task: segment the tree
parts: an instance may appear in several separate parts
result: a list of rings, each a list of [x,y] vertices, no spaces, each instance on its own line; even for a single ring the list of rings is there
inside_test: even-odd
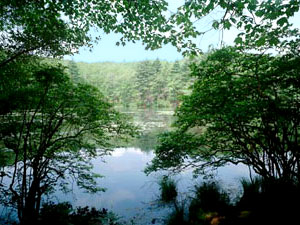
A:
[[[285,1],[269,1],[235,0],[231,1],[217,0],[204,1],[194,0],[189,0],[177,9],[177,13],[173,14],[170,19],[170,24],[180,24],[181,29],[180,31],[186,36],[199,36],[204,35],[212,29],[218,29],[223,32],[234,27],[237,28],[238,34],[235,40],[236,45],[243,48],[265,50],[272,48],[281,51],[295,51],[299,45],[299,40],[300,36],[299,29],[293,28],[289,20],[292,17],[298,12],[300,3],[299,0]],[[196,22],[208,16],[211,15],[214,19],[210,24],[212,26],[204,29],[206,30],[196,31],[193,21]]]
[[[10,206],[16,207],[21,224],[32,224],[32,220],[36,219],[39,212],[42,196],[50,193],[60,186],[64,191],[68,186],[68,178],[74,178],[80,187],[92,192],[103,190],[97,186],[95,179],[100,176],[91,172],[92,167],[90,163],[90,158],[108,154],[112,146],[111,141],[115,136],[121,138],[133,133],[133,127],[125,121],[121,115],[117,112],[113,108],[96,88],[88,85],[79,83],[75,85],[71,83],[68,76],[62,67],[52,66],[36,61],[30,61],[22,64],[19,62],[5,70],[1,70],[1,80],[5,84],[5,92],[1,90],[1,107],[9,107],[7,111],[1,113],[0,134],[1,139],[0,146],[1,152],[9,152],[13,155],[11,162],[7,164],[3,171],[6,181],[1,183],[0,194],[1,203]],[[11,104],[6,105],[7,101]]]
[[[117,93],[121,96],[119,97],[121,105],[125,107],[130,107],[130,106],[134,101],[134,96],[135,92],[132,80],[128,79],[129,78],[125,79],[123,77],[123,80],[119,80],[120,84],[120,87],[115,90],[117,91],[118,89],[119,93]]]
[[[299,57],[292,54],[281,56],[272,56],[268,55],[244,53],[234,48],[225,48],[211,53],[203,60],[192,67],[192,74],[196,77],[192,93],[188,96],[184,97],[182,105],[176,111],[177,120],[175,124],[177,130],[161,135],[160,144],[156,150],[156,157],[146,171],[150,172],[160,169],[173,169],[179,171],[189,167],[194,168],[198,172],[202,172],[208,167],[218,167],[227,163],[243,163],[253,168],[256,173],[267,179],[279,179],[291,182],[300,182],[300,147],[299,143],[300,119],[300,90],[299,85],[300,75]]]
[[[160,47],[165,40],[164,33],[168,32],[173,27],[167,21],[167,17],[163,14],[167,9],[167,1],[154,1],[144,0],[140,1],[122,0],[111,1],[107,0],[102,1],[86,0],[71,0],[61,1],[43,0],[39,1],[31,0],[5,0],[0,2],[0,30],[1,34],[0,39],[0,50],[5,54],[5,58],[0,62],[0,67],[24,55],[31,55],[50,56],[57,57],[77,52],[79,47],[84,46],[91,47],[94,40],[88,32],[92,29],[99,29],[107,33],[113,32],[122,34],[120,41],[115,43],[124,45],[126,40],[141,40],[146,44],[146,48],[151,49]],[[168,37],[168,43],[172,40],[175,45],[175,37]],[[96,40],[101,38],[99,35]]]
[[[151,91],[151,95],[153,96],[153,100],[157,108],[161,103],[160,99],[161,100],[163,100],[164,95],[166,91],[166,86],[167,86],[166,82],[166,78],[162,72],[162,65],[161,61],[157,58],[152,64],[153,75]]]
[[[77,65],[76,64],[72,59],[69,63],[68,68],[69,66],[69,74],[70,72],[71,79],[73,82],[74,83],[78,83],[80,82],[82,78],[80,76],[79,70]]]
[[[146,171],[147,173],[160,169],[168,169],[181,170],[187,167],[193,167],[197,172],[202,171],[209,166],[217,167],[229,162],[236,163],[242,162],[254,168],[256,172],[266,178],[274,179],[280,178],[292,181],[299,181],[299,147],[298,143],[299,117],[298,81],[299,43],[300,36],[299,29],[293,28],[289,20],[299,9],[299,1],[244,1],[240,0],[230,1],[215,0],[211,1],[196,1],[192,0],[185,2],[171,18],[174,23],[183,24],[181,32],[189,34],[190,29],[193,25],[189,19],[194,16],[197,21],[221,8],[220,17],[212,22],[212,28],[224,30],[234,27],[239,28],[239,33],[235,40],[236,47],[240,50],[228,48],[215,52],[205,59],[191,65],[192,71],[196,78],[192,94],[184,98],[183,104],[177,109],[177,130],[161,135],[160,145],[156,148],[156,157]],[[283,55],[276,57],[266,55],[265,50],[274,49]],[[241,53],[250,50],[261,53],[253,54]],[[207,32],[200,33],[196,31],[194,35],[203,35]]]
[[[175,61],[171,69],[169,76],[169,98],[171,103],[175,106],[177,106],[179,103],[179,96],[183,93],[181,92],[182,90],[184,85],[182,82],[183,73],[181,71],[181,67],[179,61]]]
[[[157,106],[167,106],[171,105],[168,101],[169,94],[168,85],[168,78],[167,80],[168,75],[167,66],[164,66],[163,70],[160,72],[156,74],[153,87],[153,93],[156,103]]]
[[[195,43],[190,39],[206,34],[204,30],[197,30],[196,22],[212,14],[218,14],[217,18],[211,22],[211,27],[204,28],[208,30],[215,29],[225,30],[236,26],[240,31],[235,40],[237,45],[249,48],[258,45],[262,49],[271,47],[294,50],[299,44],[299,31],[291,27],[289,20],[299,9],[299,0],[283,1],[267,1],[235,0],[231,1],[217,0],[204,1],[194,0],[185,1],[183,5],[179,6],[176,11],[171,13],[166,0],[143,0],[139,1],[127,0],[105,1],[83,0],[71,0],[61,1],[43,0],[39,1],[31,0],[3,0],[0,4],[0,33],[0,49],[6,57],[0,62],[1,67],[21,56],[30,54],[56,57],[76,52],[80,46],[92,46],[93,38],[88,32],[92,29],[99,29],[107,33],[113,32],[123,34],[117,45],[124,45],[126,41],[130,40],[134,42],[141,39],[148,49],[160,48],[164,44],[170,43],[185,53],[189,53],[197,50]],[[291,37],[298,37],[290,41],[285,41]],[[102,37],[98,36],[97,41]]]
[[[155,73],[154,68],[151,61],[142,61],[144,62],[140,62],[137,68],[136,73],[136,89],[137,89],[139,93],[139,97],[141,104],[145,107],[153,106],[151,105],[154,103],[154,99],[152,94],[152,90],[153,82],[155,77]]]
[[[156,74],[160,73],[162,69],[162,65],[159,59],[157,58],[152,64],[152,65],[154,69],[154,73]]]

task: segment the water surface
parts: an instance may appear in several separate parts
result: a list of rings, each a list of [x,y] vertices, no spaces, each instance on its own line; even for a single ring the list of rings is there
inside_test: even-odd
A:
[[[139,140],[132,141],[132,147],[120,148],[116,148],[111,156],[107,156],[102,159],[93,159],[94,171],[105,176],[97,182],[102,187],[107,188],[106,192],[99,194],[87,194],[82,191],[75,188],[73,192],[60,198],[72,202],[74,206],[93,206],[97,208],[106,208],[110,209],[128,221],[132,217],[137,224],[151,224],[152,218],[162,218],[167,212],[158,207],[157,201],[159,194],[159,188],[157,184],[158,179],[165,173],[163,172],[156,173],[146,176],[143,171],[154,156],[152,149],[156,142],[155,138],[155,134],[167,128],[172,120],[172,111],[141,111],[137,112],[128,112],[135,118],[135,122],[144,128],[144,133]],[[248,176],[248,167],[241,165],[229,165],[217,170],[216,177],[224,187],[237,192],[238,188],[239,179]],[[178,183],[179,189],[182,195],[189,193],[192,187],[201,180],[201,177],[196,180],[192,179],[192,171],[185,171],[175,177],[175,179]]]

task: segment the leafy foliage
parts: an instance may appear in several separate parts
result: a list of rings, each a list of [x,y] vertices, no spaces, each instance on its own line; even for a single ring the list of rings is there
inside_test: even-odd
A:
[[[189,76],[189,70],[188,66],[191,62],[187,59],[173,63],[158,60],[153,61],[144,61],[136,63],[96,63],[90,64],[82,63],[78,63],[78,65],[81,77],[85,78],[86,82],[100,89],[110,101],[120,106],[145,108],[162,107],[174,107],[180,103],[180,96],[189,92],[188,87],[193,81],[192,77]],[[172,69],[174,64],[178,64],[176,72]]]
[[[196,186],[195,186],[194,190],[195,194],[189,208],[191,220],[194,215],[193,214],[193,213],[197,213],[196,210],[200,208],[204,212],[208,213],[209,212],[218,212],[224,215],[224,214],[230,205],[230,199],[227,193],[223,191],[219,185],[215,182],[205,182],[200,185]]]
[[[176,182],[170,178],[166,177],[168,176],[163,176],[159,182],[159,183],[161,194],[160,200],[165,203],[175,202],[178,194],[176,184]]]
[[[93,63],[89,64],[85,63],[76,63],[79,70],[80,78],[86,82],[98,88],[110,101],[119,106],[126,107],[152,108],[155,107],[174,107],[179,104],[181,95],[188,93],[188,87],[193,81],[192,77],[189,76],[189,65],[191,61],[187,59],[173,63],[157,60],[153,61],[145,61],[133,63]],[[71,64],[64,62],[68,67]],[[176,63],[176,70],[173,68]]]
[[[60,186],[64,191],[68,186],[67,179],[73,177],[79,186],[91,192],[103,191],[97,186],[96,179],[100,176],[91,172],[92,167],[90,163],[91,158],[108,154],[112,146],[111,139],[115,137],[121,138],[134,133],[134,127],[127,123],[125,118],[112,107],[98,90],[90,85],[79,83],[75,84],[71,83],[63,67],[52,66],[38,61],[23,62],[19,62],[11,66],[5,66],[6,70],[1,70],[2,89],[0,93],[0,102],[2,111],[0,119],[1,152],[10,152],[13,160],[5,165],[4,174],[7,178],[7,182],[1,184],[1,200],[3,204],[18,208],[18,215],[21,222],[27,221],[30,217],[38,215],[42,195],[48,194]]]
[[[100,29],[106,33],[114,32],[123,34],[119,44],[124,45],[127,40],[137,41],[141,39],[148,49],[155,49],[169,42],[180,50],[195,49],[195,44],[188,38],[202,35],[194,25],[192,19],[198,20],[222,8],[222,16],[210,24],[213,29],[229,29],[234,26],[245,31],[239,33],[235,41],[239,48],[261,50],[274,48],[286,53],[292,53],[281,57],[273,57],[266,55],[243,54],[233,49],[224,49],[213,54],[192,69],[197,80],[192,94],[187,97],[177,112],[178,120],[176,124],[179,129],[161,139],[172,145],[163,145],[157,152],[157,156],[151,169],[174,167],[181,169],[187,166],[192,166],[200,169],[208,165],[218,166],[228,162],[238,163],[242,162],[253,167],[258,174],[268,178],[280,178],[299,181],[299,73],[299,30],[292,28],[289,19],[299,11],[299,1],[253,1],[235,0],[226,2],[222,0],[202,1],[193,0],[187,1],[173,13],[169,13],[167,1],[139,1],[119,0],[115,1],[71,0],[61,1],[5,0],[0,2],[0,69],[0,114],[1,156],[13,155],[13,162],[0,162],[12,168],[1,171],[1,177],[8,176],[11,184],[1,184],[1,200],[18,208],[18,214],[22,223],[26,224],[31,217],[35,218],[39,211],[41,196],[51,191],[59,180],[62,187],[66,187],[64,179],[68,175],[73,175],[81,187],[96,191],[94,175],[89,172],[91,168],[85,160],[100,154],[106,154],[110,143],[107,141],[117,134],[125,134],[132,131],[132,127],[123,121],[121,117],[95,88],[79,82],[75,85],[71,83],[60,67],[46,65],[27,55],[58,57],[75,52],[82,46],[91,46],[92,38],[88,32],[93,28]],[[175,66],[171,71],[173,84],[164,89],[166,84],[171,84],[163,79],[164,70],[156,63],[153,67],[155,72],[141,70],[138,74],[141,81],[147,79],[148,83],[137,92],[128,92],[130,86],[129,78],[120,91],[123,99],[117,102],[133,99],[139,94],[142,103],[151,104],[159,99],[172,99],[173,104],[178,105],[177,98],[181,93],[176,91],[182,85],[178,81],[179,73]],[[170,163],[168,151],[176,161]],[[96,147],[102,147],[102,151],[96,151]],[[157,89],[162,90],[158,96]]]
[[[299,192],[299,184],[287,183],[281,180],[274,180],[272,181],[264,179],[260,177],[257,177],[250,181],[245,179],[242,180],[243,192],[241,198],[237,201],[236,208],[245,216],[240,216],[241,220],[240,223],[247,224],[252,224],[259,220],[260,224],[273,223],[271,224],[282,223],[294,223],[298,220],[294,217],[288,215],[296,213],[295,203],[299,201],[300,197]]]
[[[164,224],[172,225],[187,224],[214,224],[213,219],[220,221],[220,220],[226,218],[223,216],[231,216],[233,209],[228,193],[224,191],[219,184],[214,181],[208,181],[204,182],[199,185],[195,185],[192,190],[192,195],[184,196],[183,200],[179,201],[178,196],[176,183],[169,177],[165,176],[160,182],[161,195],[165,193],[165,197],[161,196],[162,200],[162,203],[168,204],[173,202],[173,209],[171,213],[165,218]],[[171,193],[176,193],[175,195]]]
[[[23,55],[34,54],[56,57],[77,52],[80,46],[87,46],[91,47],[94,40],[89,33],[90,30],[95,29],[101,30],[105,33],[121,33],[121,39],[115,44],[124,46],[127,40],[134,41],[141,40],[146,45],[146,49],[154,49],[159,48],[164,44],[170,43],[185,54],[193,52],[199,52],[195,43],[190,39],[206,34],[205,29],[196,27],[196,22],[214,14],[218,15],[209,25],[211,29],[228,30],[233,27],[237,27],[240,31],[234,42],[240,47],[249,48],[257,47],[261,49],[276,48],[283,51],[287,49],[292,50],[299,48],[299,30],[292,27],[289,18],[293,17],[299,10],[299,0],[285,1],[266,1],[238,0],[228,1],[218,0],[204,1],[192,0],[186,1],[173,12],[165,0],[157,0],[153,1],[145,0],[138,1],[126,0],[109,1],[79,0],[73,1],[69,0],[63,1],[42,0],[37,2],[33,0],[5,0],[0,3],[0,14],[1,50],[7,57],[0,62],[0,67]],[[97,36],[95,40],[100,40],[101,36]]]
[[[139,94],[139,98],[142,105],[146,107],[151,105],[154,100],[153,98],[152,100],[152,95],[151,91],[154,84],[154,77],[156,68],[152,68],[153,64],[149,61],[144,61],[138,65],[138,67],[136,71],[136,88]]]
[[[119,224],[117,216],[111,212],[106,209],[98,210],[94,208],[84,207],[79,207],[75,209],[68,203],[60,203],[56,204],[52,202],[44,204],[42,208],[37,224],[44,225],[51,225],[55,224],[60,225],[81,225],[85,224],[90,225],[115,225]]]
[[[151,1],[145,0],[136,2],[125,0],[111,1],[75,0],[59,1],[45,0],[37,2],[33,0],[28,1],[10,0],[6,0],[0,2],[0,13],[1,21],[0,25],[1,37],[1,51],[4,51],[7,56],[5,60],[0,63],[1,66],[25,54],[36,54],[56,57],[76,52],[80,46],[91,46],[93,40],[91,36],[88,32],[92,29],[100,29],[106,33],[114,32],[123,34],[122,38],[117,44],[125,44],[126,39],[134,41],[141,39],[147,44],[147,48],[157,48],[163,40],[162,36],[157,34],[157,31],[166,32],[172,28],[166,24],[167,20],[161,13],[166,10],[167,3],[164,1]]]
[[[236,45],[245,49],[251,49],[264,50],[272,48],[281,51],[293,51],[299,47],[299,29],[293,28],[291,23],[289,22],[289,18],[293,17],[299,10],[299,0],[285,2],[283,1],[265,1],[239,0],[229,1],[217,0],[205,1],[192,0],[186,1],[183,6],[179,7],[178,12],[171,17],[171,22],[179,24],[184,24],[182,31],[189,35],[204,35],[207,31],[190,33],[193,23],[188,19],[193,16],[195,17],[195,21],[200,20],[210,15],[218,15],[215,20],[211,22],[212,29],[228,30],[234,27],[238,28],[238,34],[235,40]]]
[[[243,179],[242,183],[243,190],[242,195],[235,199],[235,204],[220,184],[213,180],[204,182],[199,185],[195,185],[193,189],[194,194],[185,199],[188,203],[188,208],[180,208],[176,209],[168,216],[165,224],[173,225],[182,224],[196,225],[201,224],[212,224],[235,225],[244,224],[242,225],[261,224],[290,224],[297,223],[298,219],[297,217],[291,216],[297,213],[297,209],[295,205],[299,200],[299,186],[289,183],[282,183],[282,181],[275,181],[271,182],[260,177],[258,177],[250,181]]]
[[[213,53],[193,68],[193,74],[197,79],[193,86],[193,92],[184,98],[183,104],[177,110],[176,115],[178,119],[175,123],[177,131],[164,135],[160,146],[156,151],[156,157],[148,170],[152,171],[162,168],[175,168],[179,170],[189,166],[202,170],[208,166],[219,166],[228,162],[237,163],[243,163],[252,167],[256,173],[266,178],[279,178],[299,181],[300,176],[299,169],[299,111],[299,57],[293,55],[277,56],[249,54],[242,53],[232,47],[213,52]]]
[[[80,76],[78,67],[74,61],[72,61],[74,60],[70,61],[68,66],[69,70],[70,77],[73,83],[82,83],[83,81],[83,80]]]

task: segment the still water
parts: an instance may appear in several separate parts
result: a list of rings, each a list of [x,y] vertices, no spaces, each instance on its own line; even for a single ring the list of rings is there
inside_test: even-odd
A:
[[[163,209],[158,206],[157,201],[159,194],[159,188],[157,184],[158,179],[165,173],[161,172],[146,176],[143,171],[145,167],[151,160],[154,156],[152,149],[156,142],[155,135],[160,131],[167,129],[172,120],[172,111],[137,111],[133,112],[126,112],[134,117],[134,121],[143,128],[144,134],[139,139],[132,142],[130,147],[115,149],[111,156],[107,156],[103,159],[93,159],[94,171],[104,176],[104,178],[99,179],[98,184],[102,187],[107,188],[106,192],[98,194],[89,194],[85,193],[81,190],[74,188],[73,192],[66,195],[58,195],[57,198],[61,201],[69,201],[75,206],[92,206],[98,208],[107,208],[112,210],[127,221],[134,220],[136,224],[151,224],[152,218],[163,218],[168,209]],[[225,188],[238,191],[238,182],[240,178],[248,176],[248,168],[242,165],[235,166],[229,165],[217,170],[216,177]],[[196,180],[193,179],[191,171],[186,171],[174,177],[178,184],[179,190],[182,196],[190,190],[197,182],[201,181],[201,177]]]

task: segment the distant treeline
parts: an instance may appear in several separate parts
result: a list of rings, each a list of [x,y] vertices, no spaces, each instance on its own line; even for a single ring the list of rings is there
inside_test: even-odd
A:
[[[145,61],[129,63],[113,63],[109,62],[99,63],[76,63],[73,61],[66,62],[72,77],[75,81],[81,79],[90,84],[97,87],[110,101],[119,106],[128,107],[150,108],[151,107],[174,107],[178,105],[180,101],[180,96],[188,92],[188,88],[192,82],[189,69],[189,60],[184,60],[172,62],[161,61],[158,59],[153,61]]]

